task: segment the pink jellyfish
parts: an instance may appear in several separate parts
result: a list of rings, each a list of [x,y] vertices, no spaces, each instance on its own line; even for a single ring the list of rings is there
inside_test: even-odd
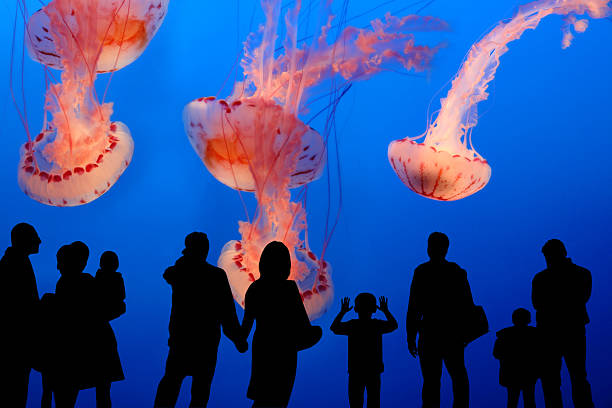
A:
[[[28,196],[42,203],[57,206],[73,206],[88,203],[105,193],[118,179],[130,162],[133,151],[133,141],[126,125],[120,122],[111,122],[112,103],[99,102],[94,85],[97,73],[115,71],[131,63],[140,56],[160,26],[165,16],[169,0],[54,0],[30,17],[26,25],[25,40],[30,56],[47,67],[61,70],[61,82],[48,84],[45,100],[45,118],[42,130],[33,140],[27,132],[29,140],[22,148],[18,172],[18,181],[21,188]],[[48,81],[53,77],[45,67]]]
[[[491,167],[472,146],[471,133],[478,120],[476,105],[488,97],[488,84],[494,77],[502,56],[508,49],[506,44],[520,38],[526,29],[535,29],[543,18],[551,14],[564,15],[562,48],[568,47],[573,39],[572,28],[576,32],[585,32],[588,23],[586,19],[577,20],[575,15],[587,14],[593,18],[602,18],[610,15],[609,0],[540,0],[521,6],[512,19],[506,22],[501,22],[479,42],[473,45],[455,78],[446,98],[441,100],[441,108],[435,120],[421,136],[394,141],[389,145],[388,156],[393,169],[407,186],[418,194],[435,200],[450,201],[466,197],[482,189],[490,181]],[[424,136],[424,140],[419,144],[416,140]]]
[[[212,97],[196,99],[187,105],[184,112],[185,129],[192,145],[210,172],[221,182],[234,189],[254,192],[258,205],[255,217],[249,222],[238,222],[242,240],[227,242],[217,262],[227,273],[236,301],[243,306],[246,289],[259,276],[258,265],[260,253],[268,242],[275,240],[282,241],[290,250],[292,259],[291,278],[297,282],[307,311],[312,320],[323,314],[333,298],[330,263],[311,252],[308,243],[306,213],[302,202],[292,202],[290,189],[305,185],[319,177],[326,162],[326,143],[319,133],[304,123],[298,116],[307,104],[308,90],[339,73],[348,82],[370,77],[392,62],[400,62],[406,69],[425,70],[438,48],[416,45],[411,31],[443,30],[447,24],[434,18],[413,16],[397,18],[387,14],[385,21],[374,20],[371,29],[345,28],[334,43],[327,42],[333,17],[329,17],[313,45],[299,45],[297,41],[297,20],[300,8],[300,0],[287,14],[285,20],[287,33],[283,46],[284,52],[275,56],[276,35],[281,4],[280,0],[262,0],[266,21],[257,35],[253,34],[246,41],[243,61],[244,81],[236,84],[232,95],[223,101]]]

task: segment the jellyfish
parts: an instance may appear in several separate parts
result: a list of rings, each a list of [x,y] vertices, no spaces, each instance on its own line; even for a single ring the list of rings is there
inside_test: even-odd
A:
[[[197,99],[188,104],[184,111],[185,130],[193,147],[211,174],[222,183],[236,190],[254,193],[258,204],[253,219],[239,222],[240,240],[233,240],[225,244],[217,264],[226,271],[236,301],[244,307],[244,296],[249,285],[259,277],[258,264],[260,253],[268,242],[275,240],[282,241],[290,250],[292,259],[291,278],[297,283],[308,314],[312,320],[324,314],[333,297],[332,269],[322,253],[319,257],[310,249],[307,237],[307,220],[303,201],[292,202],[291,189],[305,186],[320,176],[326,163],[325,137],[299,118],[306,110],[314,87],[338,75],[344,79],[344,85],[370,77],[393,63],[401,64],[404,68],[419,71],[427,69],[439,46],[430,47],[416,44],[413,31],[446,30],[446,23],[435,18],[410,15],[400,18],[387,14],[384,20],[374,20],[368,30],[345,26],[334,42],[329,40],[333,17],[330,12],[312,45],[297,44],[297,22],[300,9],[300,0],[287,13],[285,19],[286,35],[281,51],[276,53],[277,30],[281,7],[281,0],[262,0],[266,20],[257,33],[250,35],[246,41],[241,65],[244,71],[244,79],[236,83],[232,94],[226,99],[207,97]]]
[[[588,23],[586,19],[576,19],[577,15],[587,14],[593,18],[602,18],[610,15],[609,0],[539,0],[521,6],[511,20],[501,22],[481,40],[472,46],[466,58],[452,82],[452,86],[446,97],[441,100],[441,108],[435,120],[421,136],[393,141],[388,147],[388,156],[391,165],[404,184],[418,194],[431,199],[443,201],[458,200],[471,195],[482,189],[490,179],[491,169],[488,163],[473,147],[471,133],[478,121],[477,104],[488,98],[487,90],[489,82],[493,80],[502,55],[508,50],[507,44],[520,38],[526,29],[535,29],[543,18],[552,14],[564,15],[562,47],[567,49],[574,36],[573,32],[580,33],[586,30]]]
[[[61,82],[49,81],[45,97],[44,122],[41,132],[32,139],[28,133],[28,142],[22,146],[18,174],[18,185],[28,196],[42,203],[55,206],[74,206],[88,203],[105,193],[117,180],[130,163],[134,146],[128,127],[120,122],[111,121],[113,104],[99,100],[94,84],[98,73],[113,72],[131,63],[140,56],[160,26],[165,16],[169,0],[54,0],[31,16],[25,27],[25,44],[32,59],[44,65],[48,81],[54,77],[47,68],[61,70]]]

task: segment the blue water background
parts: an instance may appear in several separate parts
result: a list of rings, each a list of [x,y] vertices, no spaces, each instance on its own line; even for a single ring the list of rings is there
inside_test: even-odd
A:
[[[394,139],[421,134],[425,129],[429,103],[434,111],[469,47],[500,19],[510,17],[518,1],[464,1],[436,0],[422,12],[446,19],[453,29],[448,33],[417,35],[417,42],[432,44],[446,39],[431,71],[417,77],[385,72],[368,81],[354,84],[337,111],[337,130],[343,198],[341,217],[325,257],[332,264],[337,296],[329,312],[316,322],[324,327],[323,339],[315,348],[301,353],[291,407],[347,407],[346,338],[334,335],[327,329],[339,308],[339,297],[366,291],[389,297],[389,307],[400,323],[400,329],[384,338],[383,406],[418,406],[422,381],[417,361],[407,353],[404,320],[413,268],[426,259],[426,237],[433,230],[445,231],[452,240],[448,257],[467,269],[476,303],[485,305],[493,332],[510,324],[510,314],[517,306],[530,307],[530,281],[545,265],[539,249],[548,238],[562,238],[575,262],[592,270],[594,286],[589,308],[592,322],[588,327],[588,368],[597,407],[612,406],[609,371],[612,361],[611,248],[612,122],[610,98],[612,91],[612,20],[597,20],[566,50],[561,49],[560,17],[552,15],[509,47],[490,89],[491,99],[479,106],[482,117],[473,134],[474,145],[493,167],[492,179],[483,191],[459,202],[441,203],[419,197],[403,185],[387,162],[387,145]],[[51,208],[28,199],[18,187],[16,171],[20,146],[27,138],[13,107],[7,85],[15,0],[0,2],[0,194],[1,200],[0,247],[9,246],[9,229],[20,220],[35,224],[43,241],[40,253],[32,257],[40,293],[52,291],[58,278],[54,254],[61,244],[83,239],[92,251],[87,271],[94,274],[100,253],[110,249],[118,252],[127,290],[127,314],[113,322],[127,379],[112,386],[115,407],[151,406],[164,366],[171,291],[160,275],[179,256],[184,236],[194,230],[206,231],[211,239],[210,261],[215,261],[225,241],[238,238],[237,221],[246,218],[237,193],[213,179],[193,150],[184,132],[181,116],[184,105],[197,97],[217,94],[235,61],[239,46],[249,30],[253,7],[255,24],[264,21],[256,1],[203,2],[172,0],[165,23],[140,59],[115,74],[107,99],[115,103],[113,119],[127,123],[135,141],[134,160],[115,186],[102,198],[76,208]],[[249,377],[250,355],[239,355],[227,339],[222,339],[210,407],[249,407],[245,395]],[[491,357],[494,333],[472,343],[466,351],[473,407],[503,406],[507,394],[497,383],[498,363]],[[337,206],[339,187],[333,170],[330,200],[326,178],[312,183],[308,191],[310,247],[318,254],[322,249],[328,200]],[[32,132],[37,133],[41,127],[44,86],[43,68],[26,59],[24,89]],[[402,0],[351,22],[362,27],[373,17],[411,4]],[[381,2],[350,0],[348,16],[357,15]],[[32,373],[29,406],[37,406],[40,393],[40,375]],[[451,406],[450,380],[443,374],[442,406]],[[94,406],[94,392],[82,391],[78,406]],[[569,380],[564,370],[564,397],[569,404]],[[188,389],[184,386],[180,403],[186,404]],[[228,95],[230,87],[226,86],[219,96]],[[33,12],[37,1],[27,1]],[[255,202],[247,197],[252,213]],[[109,76],[100,75],[101,86]]]

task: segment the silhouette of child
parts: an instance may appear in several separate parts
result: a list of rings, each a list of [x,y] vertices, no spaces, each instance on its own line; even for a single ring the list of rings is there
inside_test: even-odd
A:
[[[99,370],[96,388],[96,400],[98,408],[111,407],[111,399],[110,394],[111,382],[124,380],[124,376],[118,352],[116,339],[112,328],[109,322],[124,314],[126,310],[124,281],[121,274],[117,270],[119,266],[119,262],[117,254],[111,251],[106,251],[100,256],[100,267],[96,273],[95,279],[100,299],[100,313],[102,322],[96,346],[99,360]]]
[[[353,308],[349,306],[350,299],[347,297],[342,299],[340,312],[334,320],[330,328],[335,335],[348,335],[348,343],[349,403],[351,408],[363,407],[364,393],[367,389],[367,408],[376,408],[380,406],[380,387],[381,383],[380,376],[384,369],[382,354],[382,335],[393,331],[398,328],[397,322],[388,309],[388,301],[384,296],[379,298],[380,304],[377,308],[375,296],[369,293],[361,293],[355,299],[355,311],[360,318],[342,322],[343,316]],[[378,308],[384,313],[386,320],[382,320],[371,318]]]
[[[539,362],[541,351],[538,329],[528,325],[531,321],[531,313],[522,307],[514,311],[512,315],[513,326],[498,331],[493,353],[494,357],[500,360],[500,384],[508,389],[508,408],[517,408],[521,390],[525,408],[535,408],[535,385],[540,375],[539,370]]]

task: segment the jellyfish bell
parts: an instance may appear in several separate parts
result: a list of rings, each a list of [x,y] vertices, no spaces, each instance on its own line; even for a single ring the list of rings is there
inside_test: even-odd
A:
[[[211,174],[222,183],[236,190],[255,192],[258,184],[262,185],[276,173],[288,170],[288,188],[295,188],[306,184],[320,177],[325,163],[325,146],[322,137],[315,131],[274,101],[262,98],[246,98],[234,100],[217,100],[214,96],[194,100],[185,107],[184,114],[185,129],[192,146]],[[260,154],[263,150],[267,154]]]
[[[42,203],[55,206],[74,206],[84,204],[94,200],[106,192],[117,180],[130,163],[134,146],[127,126],[120,122],[112,122],[106,132],[100,129],[105,135],[98,139],[96,148],[84,141],[78,145],[74,145],[69,152],[66,148],[66,144],[53,143],[58,136],[57,130],[49,130],[42,132],[34,139],[23,146],[18,171],[18,185],[31,198]]]
[[[71,40],[70,35],[75,32],[83,31],[85,24],[93,28],[90,40],[98,45],[90,51],[96,54],[95,70],[99,73],[116,71],[134,62],[144,51],[164,20],[170,0],[80,0],[62,1],[54,0],[31,16],[27,24],[26,45],[32,59],[51,68],[63,70],[64,49]],[[49,35],[63,31],[63,35]]]
[[[298,286],[305,308],[311,320],[321,317],[327,310],[333,299],[334,289],[331,278],[332,268],[327,261],[318,259],[312,251],[306,248],[297,248],[292,254],[292,267],[289,279],[294,280]],[[244,308],[244,297],[249,286],[260,277],[257,262],[257,257],[249,257],[243,241],[232,240],[225,244],[218,260],[218,266],[225,270],[228,277],[234,298]]]
[[[439,150],[434,146],[405,139],[391,142],[388,149],[388,157],[393,168],[404,184],[417,194],[432,199],[442,201],[452,201],[461,199],[471,195],[482,189],[489,181],[491,174],[491,168],[485,159],[471,155],[454,154],[444,150]]]

